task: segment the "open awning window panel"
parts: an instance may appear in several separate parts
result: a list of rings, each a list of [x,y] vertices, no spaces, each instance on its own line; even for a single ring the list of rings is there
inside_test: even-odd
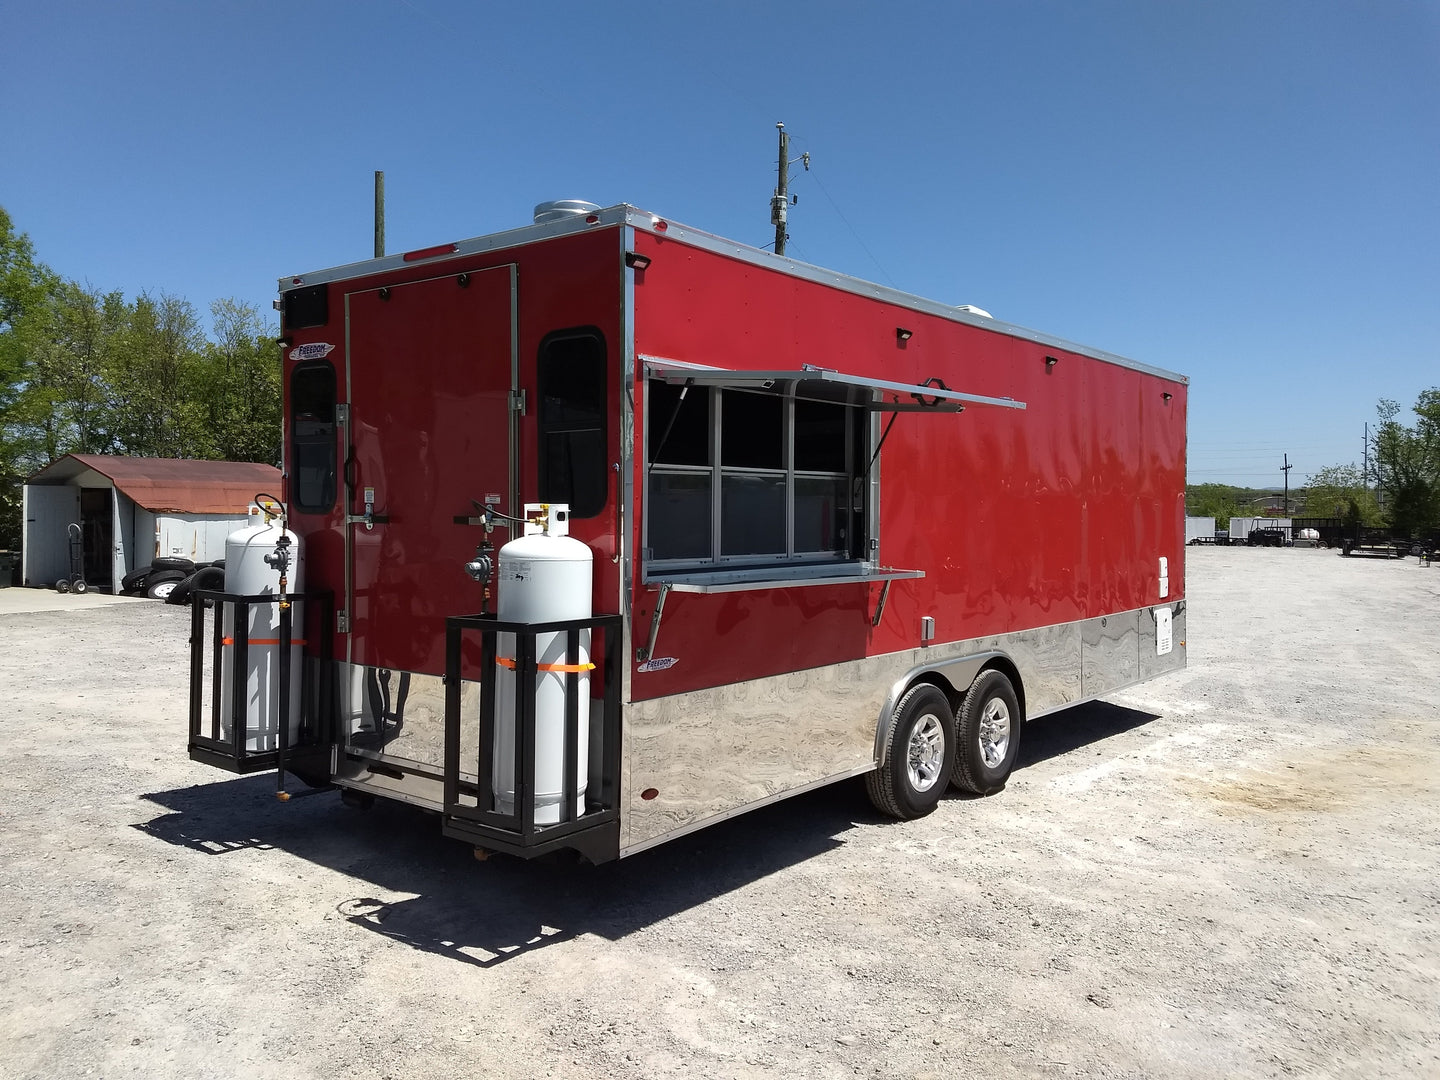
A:
[[[952,389],[935,380],[922,384],[876,379],[848,374],[817,366],[805,365],[799,370],[756,371],[718,368],[657,357],[641,355],[641,360],[649,377],[658,378],[675,385],[730,387],[760,390],[773,389],[790,392],[797,398],[851,405],[877,412],[959,412],[972,405],[1024,410],[1026,403],[1010,398],[991,397],[966,393]]]

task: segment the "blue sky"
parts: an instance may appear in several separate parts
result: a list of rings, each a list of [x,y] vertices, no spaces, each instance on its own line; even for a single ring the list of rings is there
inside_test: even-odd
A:
[[[268,310],[277,278],[370,255],[373,169],[386,171],[388,249],[406,250],[525,224],[536,201],[569,197],[636,205],[758,247],[768,242],[778,119],[792,132],[792,153],[811,152],[813,171],[792,170],[791,256],[943,301],[978,304],[998,317],[1190,376],[1190,480],[1278,486],[1286,452],[1296,487],[1312,469],[1361,459],[1363,427],[1382,396],[1409,405],[1440,376],[1440,5],[1426,0],[1214,2],[766,3],[500,3],[441,0],[0,3],[0,201],[51,268],[99,288],[184,295],[203,313],[215,297],[236,297]]]

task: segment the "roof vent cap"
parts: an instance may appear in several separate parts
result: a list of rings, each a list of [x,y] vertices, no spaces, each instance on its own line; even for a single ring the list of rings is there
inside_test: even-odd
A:
[[[987,311],[974,305],[968,304],[962,304],[957,306],[956,310],[988,319],[994,319],[993,315]]]
[[[535,206],[533,216],[534,224],[546,224],[564,220],[572,217],[583,216],[599,211],[600,207],[596,204],[582,200],[567,199],[542,202]]]

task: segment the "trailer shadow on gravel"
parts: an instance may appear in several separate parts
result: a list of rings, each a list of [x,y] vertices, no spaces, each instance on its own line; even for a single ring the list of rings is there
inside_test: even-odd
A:
[[[337,905],[336,911],[353,924],[422,950],[486,968],[552,943],[590,934],[616,940],[840,846],[844,832],[872,819],[863,791],[853,782],[841,783],[719,824],[618,862],[595,867],[555,858],[527,861],[497,855],[478,863],[468,845],[442,837],[434,814],[382,800],[365,812],[342,805],[337,793],[327,791],[277,802],[273,773],[144,795],[170,812],[133,827],[192,853],[197,861],[247,850],[276,850],[349,876],[356,894]]]
[[[595,867],[556,860],[524,861],[503,856],[477,862],[468,846],[441,836],[435,815],[386,800],[363,812],[343,805],[335,792],[308,792],[285,803],[276,799],[273,773],[148,794],[143,797],[169,811],[134,828],[205,859],[247,850],[277,850],[352,878],[356,893],[335,906],[349,923],[427,952],[485,968],[545,946],[588,934],[616,940],[834,849],[851,829],[885,821],[868,806],[861,780],[841,782],[717,824],[616,863]],[[1027,729],[1018,767],[1022,769],[1144,725],[1156,716],[1103,702],[1093,702],[1034,722]]]
[[[1089,702],[1035,719],[1026,724],[1017,761],[1017,770],[1066,754],[1083,747],[1092,747],[1107,739],[1144,726],[1160,718],[1157,714],[1128,708],[1100,700]]]

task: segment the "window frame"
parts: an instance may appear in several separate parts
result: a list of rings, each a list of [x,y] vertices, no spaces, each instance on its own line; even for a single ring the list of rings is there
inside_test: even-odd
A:
[[[611,501],[609,424],[611,382],[610,359],[606,338],[598,327],[586,325],[561,329],[546,334],[536,350],[535,387],[536,489],[539,501],[570,504],[570,516],[576,520],[597,518],[604,514]],[[599,403],[597,427],[567,425],[547,426],[545,415],[545,363],[549,349],[558,343],[583,339],[593,340],[599,348],[601,398]],[[544,489],[547,482],[548,436],[552,434],[571,434],[598,429],[601,447],[597,470],[603,495],[598,506],[592,509],[588,506],[579,508],[590,512],[581,512],[572,504],[576,486],[571,484],[570,499],[548,498]]]
[[[654,414],[652,386],[667,380],[654,377],[645,379],[644,421],[646,434],[642,450],[645,508],[641,545],[646,579],[687,574],[704,575],[727,571],[774,571],[776,577],[827,569],[857,569],[868,564],[873,548],[876,470],[865,473],[870,446],[875,444],[875,423],[862,402],[830,401],[797,394],[793,383],[766,389],[744,386],[693,385],[689,392],[706,394],[710,464],[702,466],[652,462],[650,442],[668,417]],[[709,476],[710,540],[708,556],[654,558],[652,539],[654,475]],[[784,478],[784,552],[775,553],[725,553],[725,478],[745,476]],[[725,399],[728,394],[761,393],[782,400],[782,469],[724,464],[723,441]],[[842,478],[851,495],[847,516],[851,531],[843,549],[798,550],[796,528],[797,480]],[[802,399],[842,410],[845,472],[796,468],[796,401]]]
[[[338,441],[340,424],[338,419],[339,389],[338,373],[329,359],[299,362],[290,372],[288,382],[287,421],[289,440],[286,468],[291,507],[297,513],[325,515],[333,512],[339,496],[340,486],[340,457]],[[329,375],[330,411],[328,440],[325,434],[300,435],[296,413],[296,382],[313,371]],[[310,502],[300,500],[303,489],[300,473],[303,446],[307,448],[327,446],[329,453],[328,486],[321,491],[329,495],[328,502]],[[323,425],[327,421],[315,421]]]

